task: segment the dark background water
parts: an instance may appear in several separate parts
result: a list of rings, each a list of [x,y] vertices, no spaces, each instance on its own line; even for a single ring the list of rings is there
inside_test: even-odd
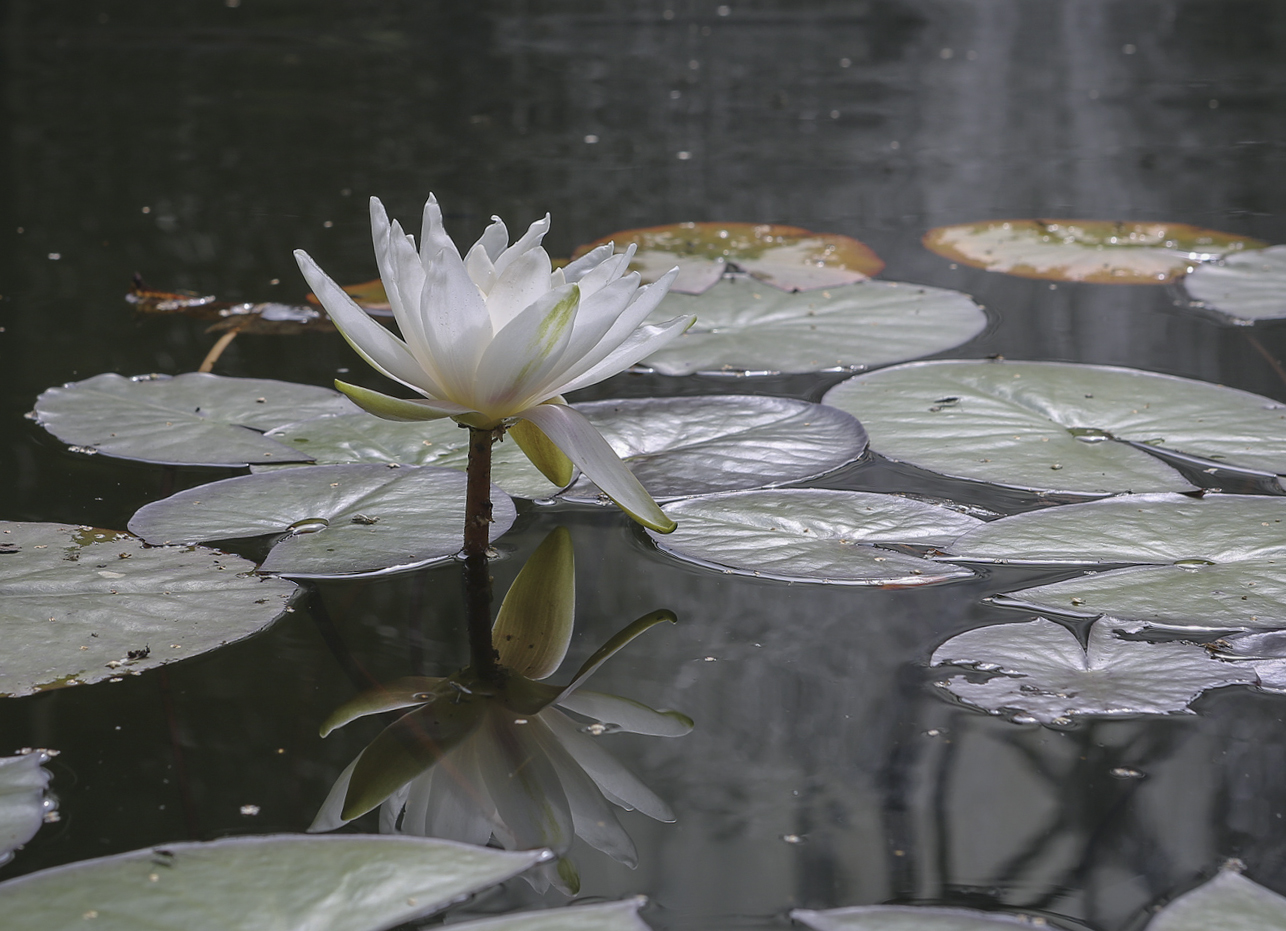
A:
[[[556,2],[323,2],[319,0],[7,0],[1,17],[0,350],[7,382],[0,403],[0,518],[123,526],[134,509],[162,495],[162,470],[76,456],[22,417],[45,387],[100,373],[192,371],[213,341],[194,320],[136,320],[122,298],[131,275],[232,300],[299,300],[305,290],[289,251],[303,246],[341,281],[373,277],[365,199],[373,193],[413,226],[427,191],[437,192],[457,240],[472,241],[495,212],[516,228],[551,211],[554,255],[619,228],[689,220],[781,222],[858,236],[889,263],[882,277],[965,289],[990,309],[992,327],[953,355],[1107,362],[1195,377],[1285,398],[1286,324],[1231,327],[1191,311],[1179,289],[1046,284],[950,266],[918,245],[928,227],[980,219],[1030,216],[1182,221],[1286,243],[1286,4],[1245,0],[952,0]],[[1015,586],[1015,574],[910,592],[807,589],[687,570],[652,551],[614,513],[568,509],[530,513],[502,543],[521,557],[558,521],[572,525],[580,561],[577,662],[627,619],[662,605],[680,613],[680,625],[654,631],[602,671],[596,687],[690,712],[699,728],[682,740],[613,737],[614,747],[679,813],[675,826],[626,815],[642,859],[633,873],[588,850],[577,854],[589,896],[649,893],[653,926],[674,929],[778,927],[789,907],[924,901],[1044,909],[1107,931],[1134,927],[1149,904],[1192,885],[1230,856],[1245,859],[1250,877],[1286,893],[1283,699],[1237,689],[1206,696],[1193,717],[1088,723],[1063,731],[1013,725],[946,703],[929,684],[928,654],[953,632],[1018,615],[978,603],[981,596]],[[63,821],[46,827],[0,876],[159,842],[306,827],[334,777],[374,731],[316,737],[317,723],[352,690],[304,604],[265,635],[191,662],[123,682],[8,701],[0,718],[0,753],[26,745],[52,746]],[[387,580],[322,586],[338,634],[375,676],[446,672],[463,658],[454,567]],[[240,337],[215,371],[325,384],[357,360],[336,336]],[[822,379],[753,384],[621,376],[594,394],[753,390],[818,395]],[[875,463],[850,475],[850,487],[914,487],[915,478]],[[483,911],[530,899],[521,884],[476,904]],[[1110,776],[1121,765],[1147,773],[1140,782]],[[501,591],[521,561],[498,564]],[[192,470],[180,485],[223,476]]]

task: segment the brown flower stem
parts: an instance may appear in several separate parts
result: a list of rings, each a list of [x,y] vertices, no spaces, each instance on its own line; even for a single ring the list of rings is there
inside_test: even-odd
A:
[[[236,337],[240,331],[239,329],[230,329],[222,335],[207,354],[198,368],[198,372],[205,373],[212,372],[213,367],[226,348]]]
[[[485,429],[470,427],[463,557],[464,561],[463,576],[465,601],[468,624],[471,665],[483,681],[496,681],[499,677],[497,655],[492,642],[491,581],[488,564],[489,532],[492,521],[491,476],[492,444],[503,434],[503,428]]]

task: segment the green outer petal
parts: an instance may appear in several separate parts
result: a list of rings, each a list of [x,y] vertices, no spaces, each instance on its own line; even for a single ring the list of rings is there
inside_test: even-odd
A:
[[[434,420],[466,413],[471,409],[449,401],[411,400],[392,397],[376,391],[336,380],[334,386],[360,407],[370,413],[387,420],[405,422]]]
[[[422,704],[437,698],[436,692],[446,680],[441,678],[421,677],[405,677],[387,683],[359,694],[336,708],[320,727],[319,734],[324,738],[332,731],[360,717]]]
[[[661,609],[640,617],[613,636],[583,664],[571,682],[562,691],[559,701],[568,696],[578,688],[608,659],[644,632],[657,624],[664,622],[677,623],[677,616],[669,610]]]
[[[561,488],[570,484],[574,476],[575,468],[574,464],[533,422],[526,420],[520,420],[508,428],[508,433],[540,472],[551,482]]]
[[[558,527],[549,534],[527,561],[512,584],[501,605],[492,632],[492,639],[501,664],[523,676],[538,680],[553,674],[565,658],[574,627],[575,589],[574,555],[570,532],[564,527]]]

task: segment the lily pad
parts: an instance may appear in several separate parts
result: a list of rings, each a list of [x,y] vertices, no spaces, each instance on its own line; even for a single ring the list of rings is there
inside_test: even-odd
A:
[[[1286,629],[1248,632],[1223,637],[1208,645],[1208,649],[1225,662],[1242,665],[1253,669],[1259,680],[1258,685],[1262,690],[1286,694]]]
[[[866,433],[855,419],[840,411],[799,400],[765,396],[714,396],[628,399],[592,402],[574,405],[599,431],[653,497],[658,499],[771,486],[815,478],[857,459],[866,448]],[[582,476],[561,495],[573,501],[596,501],[599,494],[597,486]]]
[[[588,905],[581,905],[525,912],[450,925],[451,931],[650,931],[649,926],[639,918],[637,912],[646,902],[646,898],[641,896],[633,899]]]
[[[877,274],[885,265],[868,246],[847,236],[813,232],[797,227],[771,224],[688,222],[616,232],[576,249],[573,259],[611,241],[621,253],[632,243],[638,247],[629,269],[639,271],[644,283],[655,281],[676,265],[681,269],[670,291],[698,295],[713,286],[730,266],[784,291],[802,291],[853,283]]]
[[[511,877],[548,858],[546,850],[510,852],[432,839],[409,837],[267,835],[229,838],[205,843],[177,843],[67,865],[40,871],[0,884],[0,901],[9,931],[45,931],[56,928],[91,927],[100,931],[135,931],[141,927],[165,931],[377,931],[425,916]]]
[[[316,465],[363,463],[442,466],[463,471],[467,467],[469,432],[449,419],[408,423],[389,421],[363,412],[311,419],[270,430],[265,436],[312,457]],[[492,480],[509,494],[526,498],[542,499],[552,497],[560,489],[545,478],[515,443],[507,439],[493,447]],[[252,467],[256,472],[279,467]]]
[[[877,905],[842,908],[820,911],[798,909],[790,912],[793,919],[817,931],[994,931],[1006,929],[1058,928],[1044,919],[1032,920],[1024,917],[966,909],[917,906],[899,906]]]
[[[1225,314],[1237,323],[1252,323],[1257,320],[1286,318],[1286,244],[1246,253],[1230,255],[1218,263],[1203,264],[1184,279],[1184,286],[1190,296],[1207,307]]]
[[[984,329],[986,313],[965,293],[920,285],[894,282],[872,281],[798,294],[781,293],[751,279],[726,279],[700,296],[669,294],[650,318],[654,323],[681,314],[696,314],[696,324],[664,349],[644,361],[643,365],[664,375],[686,375],[698,372],[729,375],[794,373],[841,370],[854,371],[934,354],[964,344]]]
[[[1224,869],[1208,882],[1170,902],[1146,925],[1146,931],[1271,931],[1286,931],[1286,898],[1247,879],[1232,869]]]
[[[1127,496],[1024,513],[979,526],[947,547],[951,559],[1018,564],[1095,565],[1143,564],[1093,574],[997,596],[999,604],[1085,617],[1107,614],[1145,626],[1230,630],[1286,626],[1286,497],[1252,495],[1208,495],[1198,498],[1172,494]]]
[[[1268,476],[1286,473],[1286,405],[1262,396],[1194,380],[1124,368],[1070,363],[949,360],[906,364],[851,378],[827,392],[822,401],[856,415],[870,433],[873,450],[885,456],[950,476],[1035,491],[1087,495],[1194,490],[1192,485],[1149,451],[1191,464]]]
[[[1212,658],[1203,647],[1177,642],[1156,643],[1124,640],[1112,632],[1120,623],[1104,616],[1091,626],[1085,648],[1067,628],[1040,617],[1027,623],[993,625],[968,631],[946,641],[932,654],[931,665],[956,664],[995,674],[984,682],[971,681],[961,674],[940,684],[960,700],[996,714],[1009,714],[1017,721],[1066,724],[1076,715],[1132,715],[1183,712],[1205,689],[1256,682],[1254,672]]]
[[[47,689],[102,681],[183,659],[257,633],[283,614],[298,588],[291,582],[252,575],[252,562],[203,548],[147,547],[127,534],[59,524],[0,522],[0,626],[6,646],[0,662],[0,695],[19,696]]]
[[[938,547],[982,523],[976,518],[939,506],[892,495],[815,489],[786,489],[709,495],[673,503],[665,510],[679,525],[671,535],[649,534],[660,549],[684,560],[734,573],[792,581],[900,587],[973,577],[969,571],[886,548],[882,544]]]
[[[1190,271],[1195,264],[1242,250],[1262,248],[1265,243],[1246,237],[1175,223],[1030,219],[989,221],[934,228],[922,240],[926,248],[950,260],[975,267],[1028,278],[1113,284],[1162,284]]]
[[[49,760],[56,751],[26,750],[16,756],[0,758],[0,865],[10,860],[14,851],[33,838],[47,817],[55,817],[56,802],[44,794],[52,775],[41,765]]]
[[[259,570],[292,577],[323,578],[369,574],[413,568],[452,558],[460,549],[464,527],[466,476],[457,470],[431,467],[391,467],[370,464],[325,466],[282,470],[236,477],[196,487],[142,507],[129,522],[130,529],[149,543],[192,543],[280,534]],[[493,485],[493,539],[508,530],[516,515],[511,499]]]
[[[264,431],[305,418],[352,412],[356,407],[339,393],[326,388],[262,379],[234,378],[202,373],[128,378],[110,372],[42,392],[35,406],[35,420],[76,451],[171,465],[242,466],[252,463],[308,461],[308,456],[261,435]]]

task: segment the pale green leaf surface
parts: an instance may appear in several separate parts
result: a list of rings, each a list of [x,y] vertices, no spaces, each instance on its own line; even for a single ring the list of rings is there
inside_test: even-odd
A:
[[[1286,931],[1286,898],[1230,870],[1223,870],[1209,881],[1172,901],[1153,917],[1146,927],[1146,931]]]
[[[987,316],[966,294],[917,284],[871,281],[789,294],[750,279],[726,279],[700,295],[669,294],[648,320],[655,324],[679,314],[695,314],[698,322],[685,333],[642,363],[665,375],[685,375],[701,372],[728,374],[802,373],[839,369],[856,370],[929,355],[962,345],[983,330]]]
[[[1286,406],[1268,398],[1199,381],[1123,368],[1055,362],[984,362],[955,360],[906,364],[847,380],[829,391],[822,400],[856,416],[869,432],[875,453],[950,476],[1039,491],[1092,495],[1125,492],[1189,491],[1193,487],[1177,473],[1145,450],[1149,448],[1204,460],[1198,464],[1269,474],[1286,473]]]
[[[649,931],[649,927],[636,913],[647,902],[643,896],[622,901],[530,911],[450,925],[451,931]]]
[[[455,470],[427,467],[390,468],[382,465],[338,465],[280,470],[232,478],[184,491],[141,508],[130,521],[131,529],[150,543],[204,541],[283,534],[261,566],[263,571],[298,577],[326,577],[372,573],[416,567],[453,557],[462,545],[466,476]],[[504,533],[515,519],[513,501],[493,486],[493,539]]]
[[[905,586],[972,577],[969,571],[885,548],[881,544],[910,544],[939,547],[982,523],[978,519],[940,506],[891,495],[818,489],[781,489],[702,496],[667,505],[667,513],[678,522],[678,529],[667,537],[651,534],[658,548],[679,558],[726,571],[792,581]]]
[[[10,860],[14,851],[35,836],[44,821],[44,816],[55,808],[53,800],[46,798],[45,791],[52,775],[41,765],[49,760],[51,754],[41,750],[30,750],[14,756],[0,758],[0,865]]]
[[[1266,319],[1280,319],[1286,317],[1286,244],[1228,256],[1221,263],[1201,265],[1184,279],[1184,287],[1193,299],[1232,318],[1234,322],[1246,323]]]
[[[138,672],[204,652],[246,637],[268,626],[284,613],[297,588],[292,582],[255,576],[249,561],[200,547],[147,547],[129,535],[61,524],[0,522],[0,609],[0,628],[6,645],[0,660],[0,695],[16,696],[56,687],[91,683]]]
[[[277,462],[306,461],[309,455],[262,436],[262,432],[304,418],[351,412],[356,408],[341,395],[326,388],[262,379],[234,378],[202,373],[187,373],[174,377],[155,376],[136,380],[106,372],[83,381],[46,390],[36,402],[36,420],[59,439],[80,449],[133,460],[180,465],[237,466]]]
[[[918,906],[892,906],[878,905],[852,907],[821,911],[798,909],[791,912],[791,918],[817,931],[996,931],[1000,929],[1058,928],[1042,921],[1038,924],[1023,917],[965,909]]]
[[[1016,720],[1032,720],[1044,723],[1066,723],[1075,715],[1131,715],[1182,712],[1205,689],[1256,682],[1254,672],[1214,659],[1200,646],[1178,642],[1156,643],[1123,640],[1112,631],[1121,624],[1105,616],[1092,625],[1085,648],[1067,628],[1042,618],[1025,623],[993,625],[967,631],[944,642],[933,654],[930,665],[955,664],[996,674],[984,682],[972,682],[963,676],[951,676],[943,686],[959,699],[991,712],[1016,714]]]
[[[0,907],[5,915],[6,931],[42,931],[83,927],[103,931],[309,931],[379,931],[434,912],[483,889],[506,880],[543,860],[545,851],[511,852],[415,837],[269,835],[231,838],[205,843],[178,843],[52,868],[0,884]]]

